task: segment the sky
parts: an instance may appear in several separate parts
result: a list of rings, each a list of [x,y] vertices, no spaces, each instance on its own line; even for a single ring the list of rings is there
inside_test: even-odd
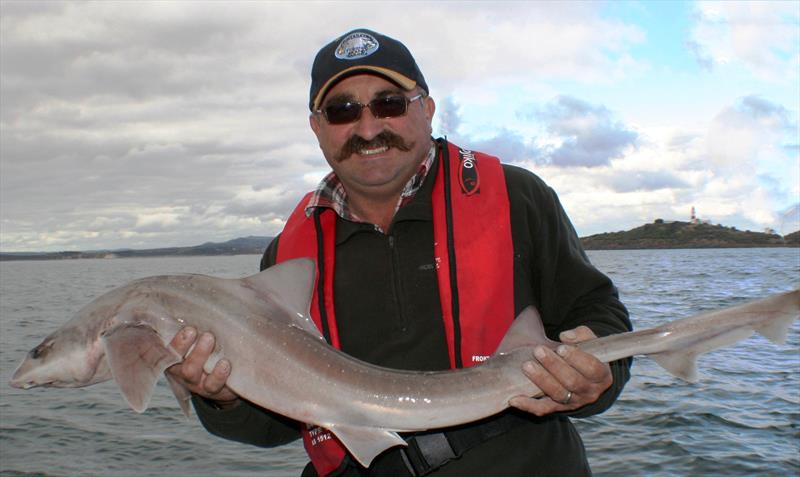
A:
[[[413,53],[437,103],[433,134],[534,171],[557,192],[579,235],[625,230],[656,220],[688,220],[693,206],[699,219],[744,230],[791,232],[800,229],[800,1],[716,2],[649,1],[635,2],[319,2],[109,1],[77,2],[0,1],[0,251],[52,251],[185,246],[251,235],[276,235],[303,194],[314,187],[329,170],[308,123],[308,93],[312,58],[323,45],[353,28],[367,27],[402,41]]]

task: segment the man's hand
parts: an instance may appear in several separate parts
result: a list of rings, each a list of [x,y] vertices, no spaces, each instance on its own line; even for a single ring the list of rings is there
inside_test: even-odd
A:
[[[544,346],[537,346],[534,352],[535,360],[528,361],[523,364],[523,370],[532,382],[542,391],[543,395],[537,398],[518,396],[509,401],[510,405],[538,416],[542,416],[556,412],[564,412],[574,410],[596,401],[604,391],[610,387],[613,381],[610,366],[606,363],[602,363],[593,356],[580,350],[572,345],[597,337],[588,327],[581,326],[561,333],[560,338],[563,344],[555,351]]]
[[[203,366],[214,349],[215,339],[211,333],[203,333],[195,343],[197,331],[194,327],[186,327],[177,333],[170,344],[178,353],[185,357],[184,361],[171,367],[166,370],[174,380],[181,384],[192,393],[216,402],[220,408],[229,408],[239,403],[239,397],[225,385],[231,371],[231,363],[225,359],[220,359],[210,374],[204,372]],[[191,352],[187,356],[186,354],[194,343],[195,345]]]

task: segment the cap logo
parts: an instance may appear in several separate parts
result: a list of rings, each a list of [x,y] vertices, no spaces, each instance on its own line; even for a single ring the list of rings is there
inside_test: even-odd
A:
[[[362,32],[355,32],[347,36],[340,42],[335,51],[335,57],[344,60],[354,60],[366,57],[377,51],[379,47],[379,43],[372,35]]]

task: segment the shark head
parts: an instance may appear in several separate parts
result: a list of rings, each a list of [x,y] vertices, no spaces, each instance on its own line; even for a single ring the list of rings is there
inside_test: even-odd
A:
[[[9,383],[13,387],[24,389],[39,387],[82,387],[114,379],[131,407],[140,412],[146,408],[159,375],[168,367],[183,359],[165,343],[180,326],[180,322],[172,320],[163,306],[166,298],[150,289],[144,279],[108,292],[87,305],[59,329],[48,336],[28,353],[13,375]],[[164,338],[161,332],[167,332],[170,337]]]
[[[38,345],[29,351],[24,359],[13,374],[10,385],[17,388],[27,389],[35,387],[79,387],[86,386],[109,379],[110,373],[95,340],[90,339],[76,326],[64,326],[48,336]]]
[[[83,387],[110,379],[111,375],[105,356],[105,352],[101,338],[108,330],[119,322],[121,310],[118,304],[120,298],[129,295],[126,289],[115,289],[105,294],[82,308],[59,328],[44,338],[42,342],[29,351],[14,373],[9,383],[13,387],[24,389],[39,387]]]

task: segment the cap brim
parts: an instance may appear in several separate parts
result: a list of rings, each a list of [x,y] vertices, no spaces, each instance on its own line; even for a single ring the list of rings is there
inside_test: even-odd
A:
[[[417,84],[415,81],[395,71],[381,67],[365,65],[360,65],[348,68],[338,73],[332,77],[322,86],[314,99],[313,107],[313,111],[317,111],[328,90],[337,82],[345,76],[350,75],[356,72],[361,71],[374,72],[386,77],[407,90],[413,89]]]

